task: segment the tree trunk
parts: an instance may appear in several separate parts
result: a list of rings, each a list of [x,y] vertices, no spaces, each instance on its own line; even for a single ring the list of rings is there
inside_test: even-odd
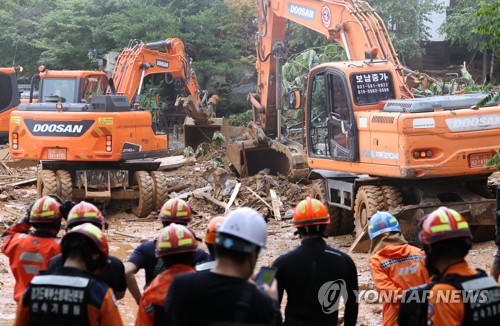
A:
[[[493,46],[492,51],[491,57],[490,70],[490,81],[493,80],[494,69],[495,59],[495,49]]]
[[[488,54],[487,50],[484,50],[483,53],[482,71],[482,75],[483,81],[486,80],[488,61],[487,54]]]

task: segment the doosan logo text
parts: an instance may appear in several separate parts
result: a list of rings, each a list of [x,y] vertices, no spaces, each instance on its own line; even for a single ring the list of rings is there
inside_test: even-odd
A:
[[[68,133],[81,133],[83,129],[84,125],[76,125],[54,124],[35,124],[33,127],[33,132],[47,132]]]
[[[288,11],[289,9],[290,14],[297,17],[302,18],[309,20],[313,20],[315,17],[315,9],[298,5],[291,3],[289,5]]]

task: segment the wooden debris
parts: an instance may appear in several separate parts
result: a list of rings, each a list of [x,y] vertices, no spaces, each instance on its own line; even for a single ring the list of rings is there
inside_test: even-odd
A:
[[[169,195],[170,198],[187,199],[188,197],[193,195],[193,194],[206,192],[212,190],[212,186],[208,185],[207,186],[188,192],[181,194],[177,196],[173,196]]]
[[[183,166],[190,161],[182,155],[176,155],[178,156],[174,156],[159,158],[154,161],[160,162],[160,166],[159,166],[158,170],[162,171],[165,170],[170,170],[179,168]]]
[[[276,220],[281,220],[280,207],[279,209],[280,203],[280,201],[274,189],[269,189],[272,201],[272,209],[274,216]]]
[[[7,201],[7,200],[9,197],[8,196],[4,194],[0,194],[0,201]]]
[[[18,181],[2,184],[2,188],[9,186],[15,187],[18,186],[25,185],[38,182],[36,177],[32,178],[29,178]]]
[[[111,231],[107,231],[110,232],[112,234],[114,234],[127,237],[135,239],[140,239],[140,237],[131,235],[117,231],[113,230]]]
[[[356,238],[352,244],[349,249],[349,254],[350,252],[363,253],[367,253],[369,250],[371,242],[369,238],[367,230],[368,228],[368,223],[363,230],[363,232],[358,236]]]
[[[205,199],[225,209],[227,205],[227,204],[218,200],[210,195],[207,194],[203,192],[199,193],[193,193],[193,197],[200,199],[204,198]]]
[[[256,197],[263,203],[271,210],[272,210],[272,206],[270,205],[260,196],[249,187],[246,187],[246,189],[250,192]]]
[[[239,192],[241,185],[240,181],[239,183],[236,184],[233,190],[230,198],[227,204],[225,211],[225,216],[229,211],[229,210],[234,202]]]

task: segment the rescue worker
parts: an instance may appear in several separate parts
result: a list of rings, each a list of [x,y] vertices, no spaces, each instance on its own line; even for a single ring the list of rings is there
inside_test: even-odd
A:
[[[211,118],[215,118],[216,116],[216,111],[215,113],[216,107],[220,100],[220,96],[219,98],[218,94],[213,94],[207,102],[207,117]]]
[[[490,274],[497,282],[499,281],[500,271],[500,185],[497,186],[496,199],[496,219],[495,240],[495,244],[496,244],[498,248],[496,253],[494,259],[490,272]]]
[[[127,286],[138,305],[140,301],[141,294],[134,275],[143,267],[145,271],[145,288],[151,283],[153,279],[165,269],[163,261],[157,259],[155,255],[155,241],[147,241],[139,245],[133,252],[125,264],[125,272],[127,280]],[[183,199],[169,199],[162,207],[159,213],[158,219],[162,222],[163,227],[169,226],[170,222],[186,226],[192,219],[192,213],[189,205]],[[208,260],[208,254],[199,247],[195,255],[195,264],[203,263]]]
[[[103,231],[105,228],[106,222],[100,210],[94,205],[85,201],[81,201],[72,208],[68,214],[66,222],[66,230],[68,231],[77,226],[86,223],[90,223]],[[124,265],[120,259],[114,256],[108,256],[108,268],[100,274],[94,275],[96,279],[108,285],[112,289],[117,300],[123,299],[127,288]],[[58,255],[50,259],[47,270],[47,273],[51,273],[59,267],[63,265],[62,256]]]
[[[256,211],[250,208],[238,208],[229,214],[222,224],[217,234],[215,245],[216,267],[210,271],[199,273],[178,275],[171,284],[165,302],[165,311],[168,325],[185,325],[194,326],[221,323],[228,325],[254,324],[265,325],[281,325],[281,317],[277,300],[277,284],[275,279],[270,286],[266,284],[260,289],[248,281],[252,274],[257,261],[260,250],[265,247],[267,232],[267,226],[263,217]]]
[[[29,213],[20,221],[5,232],[6,237],[1,246],[2,251],[9,259],[9,263],[16,282],[14,288],[14,299],[17,303],[26,289],[29,283],[41,270],[46,270],[49,259],[60,253],[60,240],[57,236],[61,223],[62,215],[60,203],[55,199],[48,196],[44,196],[34,202]],[[36,229],[32,235],[28,234],[31,225]]]
[[[472,245],[472,235],[467,222],[462,215],[455,211],[446,207],[441,207],[424,218],[420,225],[419,239],[423,245],[426,256],[426,266],[432,277],[432,282],[423,286],[411,288],[403,294],[398,321],[399,325],[496,325],[500,319],[500,289],[494,280],[481,270],[473,270],[464,259]]]
[[[167,269],[158,275],[144,292],[140,302],[139,309],[136,321],[136,325],[140,326],[155,325],[162,325],[166,324],[163,308],[165,299],[169,289],[170,284],[176,275],[195,272],[194,265],[194,254],[197,250],[197,241],[192,232],[188,230],[185,226],[172,223],[161,231],[156,243],[156,257],[164,261],[167,267]]]
[[[123,325],[112,290],[105,284],[94,279],[91,275],[107,267],[108,247],[106,237],[100,229],[89,223],[85,223],[70,230],[63,238],[61,244],[62,258],[65,266],[57,268],[53,274],[35,276],[31,282],[20,302],[16,315],[15,325]]]
[[[338,320],[338,301],[332,302],[328,290],[322,296],[321,293],[326,289],[324,285],[330,282],[329,289],[335,288],[339,290],[338,300],[343,295],[345,306],[344,325],[355,325],[358,313],[358,305],[355,292],[358,288],[357,272],[355,264],[349,256],[335,248],[328,246],[323,238],[326,226],[331,222],[326,206],[319,201],[308,196],[295,207],[292,221],[301,239],[301,245],[277,258],[273,265],[277,269],[276,278],[278,282],[279,296],[279,303],[282,299],[285,290],[287,294],[287,304],[285,310],[285,320],[283,325],[336,325]]]
[[[369,262],[371,269],[375,287],[383,299],[382,314],[382,323],[384,326],[389,325],[397,325],[400,299],[403,291],[411,287],[427,283],[431,280],[425,267],[425,255],[422,250],[407,243],[403,236],[397,219],[389,213],[385,212],[376,212],[369,221],[368,232],[371,241],[370,254],[372,254]]]
[[[215,267],[215,251],[214,247],[216,236],[217,230],[219,229],[225,218],[224,216],[216,216],[211,219],[208,224],[205,236],[205,243],[209,252],[209,261],[201,264],[196,265],[196,271],[200,271],[209,270]]]

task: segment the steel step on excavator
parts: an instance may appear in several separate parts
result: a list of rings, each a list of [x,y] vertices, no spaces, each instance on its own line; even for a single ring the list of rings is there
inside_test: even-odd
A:
[[[497,103],[489,103],[484,107],[478,108],[473,106],[488,94],[481,93],[414,99],[407,86],[402,66],[392,44],[384,23],[378,14],[365,1],[258,0],[257,34],[256,39],[258,87],[256,92],[249,95],[254,117],[254,138],[229,144],[228,158],[241,175],[252,175],[265,168],[295,180],[306,178],[312,182],[312,196],[323,201],[328,207],[332,222],[327,231],[331,235],[351,233],[354,229],[359,236],[366,230],[369,218],[378,210],[390,211],[397,217],[406,238],[416,242],[418,220],[438,207],[445,205],[462,213],[470,224],[477,240],[494,238],[495,196],[487,186],[487,178],[494,170],[484,166],[500,145],[500,108]],[[285,44],[287,19],[322,34],[329,40],[338,42],[346,51],[347,61],[321,64],[308,71],[305,92],[295,91],[289,94],[290,107],[303,109],[305,147],[284,137],[281,133],[282,86],[281,69],[286,51]]]
[[[10,157],[28,160],[40,160],[37,186],[38,196],[53,193],[64,199],[72,198],[78,200],[89,199],[102,202],[119,199],[131,201],[133,214],[145,218],[151,211],[160,209],[168,195],[167,182],[163,173],[157,171],[160,164],[152,159],[169,155],[167,134],[154,129],[152,113],[140,107],[140,96],[145,76],[156,74],[162,74],[176,85],[179,103],[183,105],[193,122],[189,127],[204,131],[211,142],[209,132],[220,131],[229,139],[228,121],[211,117],[212,111],[202,106],[203,100],[194,72],[191,68],[180,39],[170,38],[163,41],[150,43],[132,40],[119,56],[112,76],[109,80],[103,71],[63,71],[47,70],[42,66],[38,76],[40,85],[38,103],[22,104],[10,117]],[[195,142],[206,141],[203,137],[198,137]]]
[[[22,72],[23,68],[19,66],[11,68],[0,68],[0,141],[7,141],[9,133],[9,129],[10,113],[16,109],[20,103],[20,99],[18,90],[17,75],[20,72]]]

